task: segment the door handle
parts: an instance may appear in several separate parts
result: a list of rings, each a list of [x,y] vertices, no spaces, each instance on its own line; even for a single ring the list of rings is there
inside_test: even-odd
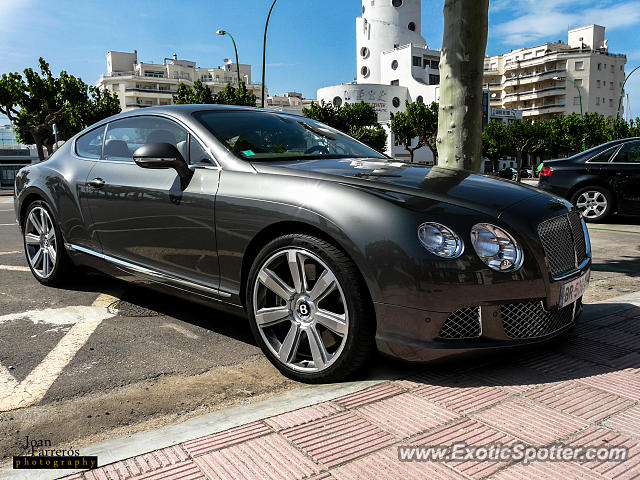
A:
[[[88,185],[93,188],[97,189],[101,189],[104,185],[105,183],[103,179],[101,178],[96,178],[88,182]]]

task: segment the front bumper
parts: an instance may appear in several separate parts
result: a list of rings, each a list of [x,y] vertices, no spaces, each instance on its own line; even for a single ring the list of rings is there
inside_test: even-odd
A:
[[[546,309],[542,298],[501,304],[467,307],[451,312],[434,312],[383,304],[376,304],[378,319],[378,328],[376,339],[378,349],[381,353],[408,361],[419,362],[432,361],[475,354],[496,352],[548,341],[562,334],[574,326],[581,316],[582,310],[581,299],[559,310],[555,308]]]

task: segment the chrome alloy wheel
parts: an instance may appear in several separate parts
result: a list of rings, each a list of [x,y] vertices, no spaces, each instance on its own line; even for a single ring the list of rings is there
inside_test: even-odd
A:
[[[58,245],[56,237],[55,230],[52,220],[48,212],[43,208],[38,206],[32,209],[29,214],[25,224],[24,235],[27,258],[35,274],[39,277],[45,279],[49,277],[55,268],[58,250]]]
[[[607,199],[602,192],[594,190],[588,190],[580,194],[576,201],[576,205],[584,217],[591,219],[599,218],[606,210],[608,205]]]
[[[337,360],[342,352],[347,338],[349,319],[346,299],[341,286],[335,275],[323,261],[309,251],[297,248],[290,248],[276,253],[267,259],[259,270],[253,289],[253,312],[260,334],[271,352],[284,364],[293,370],[310,373],[325,370]]]

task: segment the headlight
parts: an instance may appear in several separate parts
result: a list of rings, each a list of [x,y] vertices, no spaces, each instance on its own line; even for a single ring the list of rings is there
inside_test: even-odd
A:
[[[447,227],[438,223],[427,222],[420,225],[418,229],[418,237],[422,245],[430,252],[438,256],[446,258],[456,258],[462,254],[464,247],[463,242],[457,234]]]
[[[522,250],[514,238],[507,232],[499,227],[489,224],[476,224],[471,231],[471,236],[472,244],[476,252],[483,262],[493,270],[506,272],[517,270],[522,265],[523,259],[523,255]]]

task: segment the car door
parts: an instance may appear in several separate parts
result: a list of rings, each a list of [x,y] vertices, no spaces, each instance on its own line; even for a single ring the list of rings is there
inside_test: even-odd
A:
[[[188,162],[190,150],[197,151],[190,144],[198,145],[202,152],[199,156],[208,155],[198,141],[182,126],[168,118],[152,115],[142,115],[120,119],[108,124],[101,158],[91,172],[88,184],[92,190],[88,202],[93,220],[93,227],[100,241],[103,254],[112,259],[129,264],[127,268],[142,275],[160,276],[163,280],[177,280],[187,285],[217,288],[219,281],[219,273],[215,233],[214,206],[220,171],[211,159],[198,158],[199,166],[193,167],[194,173],[186,186],[181,184],[180,178],[174,169],[143,169],[133,161],[133,151],[148,143],[172,143]]]
[[[640,214],[640,141],[630,141],[622,145],[611,161],[609,167],[612,171],[613,183],[620,213],[637,215]]]

